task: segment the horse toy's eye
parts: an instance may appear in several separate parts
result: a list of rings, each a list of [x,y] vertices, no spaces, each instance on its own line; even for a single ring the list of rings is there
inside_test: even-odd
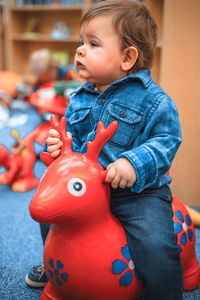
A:
[[[85,185],[84,181],[79,178],[72,178],[68,183],[68,189],[70,193],[74,196],[81,196],[85,193],[86,189],[86,185]]]

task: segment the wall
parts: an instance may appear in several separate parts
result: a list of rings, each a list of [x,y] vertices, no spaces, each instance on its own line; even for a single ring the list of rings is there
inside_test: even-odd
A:
[[[164,0],[163,30],[163,47],[161,55],[160,84],[173,99],[177,105],[180,115],[180,120],[182,127],[183,142],[173,164],[171,171],[173,178],[172,188],[174,193],[182,199],[184,203],[200,206],[200,77],[199,73],[200,65],[200,1],[196,0],[191,1],[187,0]]]

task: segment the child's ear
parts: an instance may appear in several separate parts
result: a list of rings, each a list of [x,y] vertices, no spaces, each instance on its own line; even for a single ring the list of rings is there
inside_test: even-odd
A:
[[[135,47],[131,46],[129,47],[124,49],[123,52],[123,59],[121,63],[121,67],[122,71],[127,72],[134,66],[137,60],[138,56],[138,51]]]

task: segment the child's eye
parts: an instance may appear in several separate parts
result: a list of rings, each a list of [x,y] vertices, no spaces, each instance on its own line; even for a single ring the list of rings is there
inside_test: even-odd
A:
[[[98,46],[96,42],[92,42],[90,43],[91,47],[97,47]]]
[[[79,45],[82,46],[84,45],[84,42],[81,40],[80,39]]]

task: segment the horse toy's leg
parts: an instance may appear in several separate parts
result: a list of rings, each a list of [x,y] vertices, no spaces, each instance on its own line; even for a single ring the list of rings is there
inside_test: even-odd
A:
[[[200,270],[195,253],[195,235],[194,226],[192,222],[192,219],[183,203],[175,196],[173,194],[173,200],[172,205],[174,213],[173,222],[174,220],[174,230],[177,235],[177,242],[181,250],[180,255],[182,264],[183,272],[184,286],[184,290],[188,290],[187,291],[195,289],[200,283]]]
[[[199,212],[192,208],[186,205],[185,206],[189,213],[193,222],[194,226],[196,226],[200,227],[200,212]]]
[[[18,163],[17,161],[13,161],[6,148],[2,145],[0,145],[0,166],[4,166],[6,168],[6,172],[0,175],[0,184],[9,184],[12,182],[18,171]]]
[[[48,282],[42,293],[40,297],[40,300],[64,300],[64,298],[63,298],[55,292],[53,286]]]

